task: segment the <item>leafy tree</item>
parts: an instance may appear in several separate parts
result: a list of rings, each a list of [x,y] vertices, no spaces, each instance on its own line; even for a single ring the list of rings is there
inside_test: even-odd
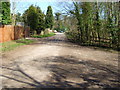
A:
[[[28,25],[27,15],[28,13],[28,9],[26,10],[25,11],[22,16],[23,22],[26,24],[24,25]]]
[[[22,17],[20,13],[18,12],[16,15],[16,22],[22,22]]]
[[[0,17],[2,17],[2,24],[6,24],[4,25],[9,24],[11,23],[10,10],[10,2],[2,2],[2,14],[0,14]]]
[[[81,3],[77,2],[73,2],[74,8],[74,10],[70,10],[69,12],[74,15],[77,20],[77,24],[78,28],[77,29],[78,35],[76,37],[79,42],[79,39],[82,43],[83,41],[83,36],[84,32],[83,34],[83,28],[81,27],[82,25],[82,19],[80,11],[81,13],[81,9],[79,8],[81,8],[79,4]]]
[[[61,13],[57,12],[56,14],[55,12],[56,18],[56,20],[59,21],[60,19],[60,17]]]
[[[55,15],[56,19],[56,25],[57,23],[56,27],[56,30],[59,31],[61,26],[60,17],[61,13],[57,12],[59,13],[55,13],[56,17]]]
[[[51,6],[48,6],[47,11],[45,18],[45,22],[46,28],[48,28],[52,29],[53,25],[53,23],[54,19],[52,10]]]
[[[30,25],[31,30],[36,30],[38,23],[38,16],[37,12],[36,7],[35,7],[32,5],[31,5],[28,10],[27,13],[27,20],[29,27]]]
[[[36,34],[40,34],[41,31],[45,29],[45,16],[41,9],[39,8],[41,7],[31,5],[23,14],[22,17],[25,24],[25,25],[29,25],[32,31],[34,31],[34,30],[38,33]]]
[[[82,20],[81,19],[82,23],[81,27],[83,27],[80,29],[83,29],[84,38],[84,42],[85,42],[89,41],[90,35],[88,34],[92,31],[90,31],[90,26],[89,28],[91,21],[90,23],[91,17],[90,18],[91,14],[91,3],[89,2],[82,2],[81,6],[82,14],[81,16]]]
[[[3,17],[2,12],[2,8],[0,8],[0,26],[2,23],[2,15]],[[0,7],[2,7],[2,2],[0,2]]]

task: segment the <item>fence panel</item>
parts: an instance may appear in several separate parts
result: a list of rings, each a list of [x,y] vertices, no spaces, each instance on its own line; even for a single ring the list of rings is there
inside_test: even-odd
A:
[[[0,28],[0,43],[3,42],[14,40],[15,40],[22,38],[30,36],[29,35],[30,28],[28,27],[19,26],[5,25],[1,25]]]

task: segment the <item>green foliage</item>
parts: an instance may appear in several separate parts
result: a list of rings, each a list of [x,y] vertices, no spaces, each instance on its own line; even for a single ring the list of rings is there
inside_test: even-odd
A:
[[[10,24],[11,23],[10,10],[10,2],[2,2],[2,13],[0,15],[0,19],[1,21],[0,22],[5,25]]]
[[[2,2],[0,2],[0,24],[2,24],[2,15],[3,17],[2,12]]]
[[[39,34],[41,34],[39,33],[43,30],[45,30],[45,19],[44,18],[45,16],[42,12],[40,8],[41,7],[31,5],[29,8],[30,9],[28,9],[24,12],[22,16],[23,20],[23,23],[24,21],[25,25],[29,25],[31,29],[31,31],[34,31],[32,32],[36,31],[38,35]]]
[[[25,45],[35,42],[34,40],[25,39],[21,39],[21,40],[10,41],[2,43],[1,44],[2,48],[0,48],[0,51],[5,52],[5,51],[9,51],[15,49],[17,47],[22,46],[20,45]]]
[[[23,13],[22,17],[23,21],[25,24],[26,25],[28,25],[27,15],[28,13],[28,9]]]
[[[2,24],[2,16],[3,16],[0,12],[0,24]]]
[[[58,12],[56,13],[55,14],[55,18],[54,29],[58,31],[59,32],[66,32],[64,31],[68,30],[68,26],[64,24],[66,24],[66,18],[67,16],[62,15],[62,14]]]
[[[60,19],[60,17],[61,13],[57,12],[56,14],[55,12],[56,18],[56,20],[59,21]]]
[[[25,45],[30,44],[34,42],[35,42],[35,40],[25,39],[18,39],[20,40],[16,40],[15,39],[16,43],[21,43]]]
[[[37,7],[38,20],[38,23],[36,31],[37,31],[37,34],[40,34],[41,31],[45,29],[45,23],[44,16],[45,16],[42,12],[40,8],[41,7]]]
[[[79,39],[78,35],[78,31],[75,30],[71,31],[72,30],[68,31],[65,32],[66,36],[68,39],[69,40],[73,42],[77,42]]]
[[[55,35],[55,33],[48,33],[50,34],[40,35],[32,35],[32,37],[37,38],[50,37]]]
[[[38,14],[36,8],[37,7],[35,7],[32,5],[31,5],[28,10],[27,13],[27,20],[29,27],[30,25],[31,30],[36,30],[36,29],[38,25]]]
[[[56,28],[53,28],[59,32],[62,32],[60,31],[64,32],[68,29],[65,25],[64,26],[62,22],[61,21],[58,25],[60,26]]]
[[[22,22],[22,18],[20,13],[18,12],[16,15],[16,22]]]
[[[55,26],[56,24],[55,30],[59,31],[57,32],[61,31],[61,24],[62,24],[60,20],[60,15],[62,15],[58,12],[54,14],[57,15],[55,16],[56,18]]]
[[[48,28],[52,29],[53,25],[54,21],[53,23],[54,19],[53,14],[51,6],[48,6],[47,11],[45,18],[45,22],[46,28]]]
[[[67,37],[73,41],[75,41],[81,44],[94,45],[106,47],[111,47],[116,49],[120,47],[119,46],[118,38],[120,30],[119,29],[119,15],[118,13],[119,7],[118,3],[112,2],[102,3],[104,2],[91,2],[93,3],[87,2],[73,2],[74,7],[75,8],[71,10],[70,8],[69,12],[77,19],[77,29],[75,30],[71,30],[66,33]],[[71,22],[73,22],[72,20]]]

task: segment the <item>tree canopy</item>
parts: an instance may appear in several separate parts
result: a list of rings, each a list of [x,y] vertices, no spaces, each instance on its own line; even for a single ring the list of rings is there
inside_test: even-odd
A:
[[[31,5],[28,10],[27,14],[27,18],[28,24],[32,30],[36,30],[38,23],[38,16],[36,8],[32,5]]]
[[[0,22],[4,25],[5,24],[6,25],[11,23],[10,10],[10,2],[1,2],[0,4],[2,7],[0,15],[0,19],[1,21]]]
[[[21,13],[18,12],[16,15],[16,22],[22,22],[23,21],[22,18]]]
[[[99,46],[108,47],[119,48],[118,38],[120,30],[119,27],[119,18],[119,3],[117,2],[106,2],[108,3],[102,2],[75,2],[73,1],[72,5],[74,6],[72,8],[68,7],[67,10],[71,16],[71,17],[75,17],[77,20],[77,29],[70,30],[67,34],[69,39],[73,40],[71,41],[79,42],[80,44],[91,45],[95,45]],[[69,6],[70,5],[65,5],[67,6]],[[72,20],[71,22],[73,22]]]
[[[25,24],[26,25],[30,26],[30,27],[32,31],[36,31],[38,35],[39,34],[40,34],[41,31],[45,29],[45,17],[44,19],[45,16],[43,12],[42,11],[39,6],[35,6],[31,5],[23,14],[22,17]]]

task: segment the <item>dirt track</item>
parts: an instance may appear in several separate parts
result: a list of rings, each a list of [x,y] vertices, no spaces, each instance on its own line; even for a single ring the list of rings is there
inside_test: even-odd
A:
[[[119,76],[118,69],[118,54],[95,49],[82,46],[79,46],[69,42],[66,40],[64,34],[56,33],[58,34],[52,37],[37,40],[39,41],[33,44],[22,46],[11,51],[3,54],[2,65],[2,74],[0,78],[2,78],[2,87],[13,88],[34,87],[70,87],[91,88],[105,88],[118,87],[119,80],[118,79],[118,74]]]

